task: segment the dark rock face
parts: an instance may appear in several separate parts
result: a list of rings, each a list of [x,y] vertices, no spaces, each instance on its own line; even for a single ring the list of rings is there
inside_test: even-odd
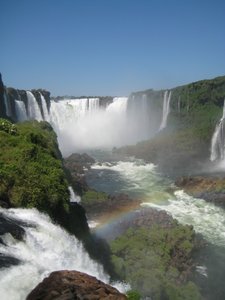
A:
[[[70,203],[69,208],[69,212],[63,212],[60,208],[56,211],[55,216],[55,220],[69,232],[75,235],[78,239],[82,239],[82,240],[89,236],[89,229],[85,212],[84,208],[78,203]]]
[[[0,74],[0,117],[1,115],[4,119],[6,116],[6,112],[4,102],[4,85],[2,79],[1,72]]]
[[[69,167],[79,169],[81,171],[83,171],[84,167],[89,168],[91,164],[95,163],[95,160],[87,154],[85,153],[81,154],[77,153],[74,153],[69,156],[69,157],[65,159],[65,162]]]
[[[20,262],[17,258],[8,256],[6,256],[0,253],[0,268],[6,268],[12,266],[12,265],[16,265],[20,264]]]
[[[0,245],[1,244],[5,245],[3,240],[1,237],[2,236],[7,233],[11,234],[14,238],[18,240],[22,240],[25,233],[25,230],[21,227],[24,226],[30,226],[30,225],[22,223],[21,221],[15,220],[10,218],[6,216],[2,213],[0,213]],[[11,266],[12,265],[17,265],[21,262],[17,258],[5,255],[6,254],[0,253],[0,268],[6,268]]]
[[[27,297],[26,300],[49,300],[53,299],[62,300],[72,300],[76,299],[79,300],[100,300],[104,299],[113,300],[118,300],[127,299],[127,297],[109,285],[102,282],[94,277],[88,275],[80,272],[74,271],[58,271],[50,274],[49,278],[45,278]]]
[[[30,91],[32,92],[32,93],[36,99],[40,109],[43,119],[44,119],[44,114],[42,106],[41,98],[41,94],[40,96],[41,93],[44,97],[45,98],[48,110],[49,113],[50,107],[50,92],[47,91],[42,89],[34,89]]]
[[[20,226],[21,224],[17,221],[9,218],[5,216],[1,213],[0,214],[0,236],[5,234],[6,233],[10,233],[14,238],[18,240],[22,240],[23,236],[24,236],[25,230]]]
[[[13,121],[17,121],[16,113],[15,100],[20,100],[20,96],[18,92],[19,91],[13,88],[7,88],[6,90],[6,94],[8,102],[10,113],[10,117],[11,117]]]
[[[86,153],[80,154],[76,153],[72,153],[68,158],[64,159],[64,165],[66,170],[68,170],[67,172],[73,187],[76,192],[80,195],[84,192],[88,190],[88,186],[84,175],[85,171],[85,168],[90,168],[91,164],[95,163],[95,160],[87,154]]]
[[[111,103],[113,102],[113,97],[109,96],[104,96],[106,97],[99,97],[99,103],[100,107],[106,107]]]
[[[28,114],[28,102],[27,95],[25,90],[19,90],[11,87],[5,88],[3,84],[1,74],[0,75],[0,117],[6,118],[9,117],[12,121],[16,122],[18,121],[17,117],[16,110],[15,100],[20,100],[20,101],[24,102],[27,114]],[[44,114],[42,106],[41,95],[39,94],[42,94],[45,98],[48,111],[50,111],[50,92],[47,91],[43,89],[33,89],[31,91],[34,96],[35,97],[40,109],[40,110],[44,121]],[[7,111],[6,106],[5,108],[4,93],[5,95],[7,100],[8,112]]]

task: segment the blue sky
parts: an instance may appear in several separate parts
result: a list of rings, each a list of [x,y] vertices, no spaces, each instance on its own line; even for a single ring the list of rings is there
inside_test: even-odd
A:
[[[50,91],[54,95],[127,95],[131,92],[151,88],[157,89],[173,87],[198,80],[212,78],[225,74],[225,0],[71,0],[0,0],[0,69],[5,85],[21,89],[44,88]]]

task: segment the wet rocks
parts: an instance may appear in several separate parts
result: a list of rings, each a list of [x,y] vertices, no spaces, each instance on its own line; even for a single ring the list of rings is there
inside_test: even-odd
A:
[[[21,226],[21,224],[17,222],[18,221],[12,219],[5,216],[3,215],[5,214],[0,213],[0,236],[5,235],[3,234],[10,233],[15,239],[20,240],[22,240],[25,233],[25,231]]]
[[[37,299],[48,300],[56,299],[59,300],[72,300],[76,299],[79,300],[83,299],[92,300],[100,300],[104,299],[113,300],[120,300],[127,299],[127,297],[114,288],[87,274],[75,271],[58,271],[50,274],[49,278],[45,278],[27,297],[27,300],[39,300]]]
[[[78,170],[81,172],[86,166],[86,168],[90,167],[91,164],[95,163],[95,160],[87,154],[85,153],[81,154],[77,153],[74,153],[65,159],[65,165],[69,168]]]
[[[68,158],[64,159],[64,166],[67,171],[68,169],[68,172],[67,172],[73,187],[76,192],[80,195],[89,189],[84,175],[86,169],[90,168],[91,164],[95,163],[95,160],[87,154],[85,153],[81,154],[77,153],[72,153]]]
[[[25,231],[22,226],[24,224],[19,221],[13,219],[6,216],[2,213],[0,213],[0,242],[3,246],[3,248],[6,246],[4,241],[4,237],[3,236],[7,234],[11,234],[12,237],[18,240],[22,240],[24,236],[25,232]],[[20,261],[16,258],[12,256],[0,252],[0,268],[4,268],[9,267],[12,265],[16,265],[20,263]]]
[[[177,186],[183,189],[188,193],[195,197],[204,199],[205,200],[213,203],[224,208],[225,208],[225,176],[222,174],[208,174],[210,175],[200,176],[190,176],[182,177],[176,180],[176,182],[175,182]]]
[[[5,268],[9,267],[13,265],[17,265],[20,264],[20,260],[14,257],[3,255],[5,254],[0,253],[0,268]]]
[[[116,195],[108,195],[105,201],[100,202],[98,203],[93,201],[93,204],[86,205],[84,202],[83,206],[85,207],[87,214],[89,218],[102,218],[106,219],[111,217],[110,216],[116,213],[117,214],[125,212],[132,211],[139,208],[141,203],[142,202],[138,199],[133,199],[128,196],[129,195],[123,194],[120,194]]]

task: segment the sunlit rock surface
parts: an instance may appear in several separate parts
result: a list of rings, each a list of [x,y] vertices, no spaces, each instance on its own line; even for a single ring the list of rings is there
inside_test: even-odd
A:
[[[99,300],[103,299],[116,300],[120,300],[127,299],[127,297],[116,289],[107,284],[104,283],[96,278],[80,272],[74,271],[58,271],[50,274],[50,277],[46,278],[28,295],[27,300],[36,300],[40,299],[45,300],[57,299],[59,300],[86,299]]]

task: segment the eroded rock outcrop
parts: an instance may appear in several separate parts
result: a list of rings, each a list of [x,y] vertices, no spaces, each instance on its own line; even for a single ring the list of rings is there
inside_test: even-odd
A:
[[[100,300],[104,299],[113,300],[120,300],[127,299],[127,297],[116,289],[87,274],[75,271],[57,271],[50,274],[50,276],[46,278],[27,296],[27,300],[50,300],[54,299],[61,300],[75,300],[73,299],[82,300]]]
[[[207,201],[215,204],[224,208],[225,208],[225,176],[222,172],[221,174],[211,174],[203,176],[185,176],[181,177],[176,180],[176,185],[181,188],[183,189],[189,194],[197,198],[202,198]]]

